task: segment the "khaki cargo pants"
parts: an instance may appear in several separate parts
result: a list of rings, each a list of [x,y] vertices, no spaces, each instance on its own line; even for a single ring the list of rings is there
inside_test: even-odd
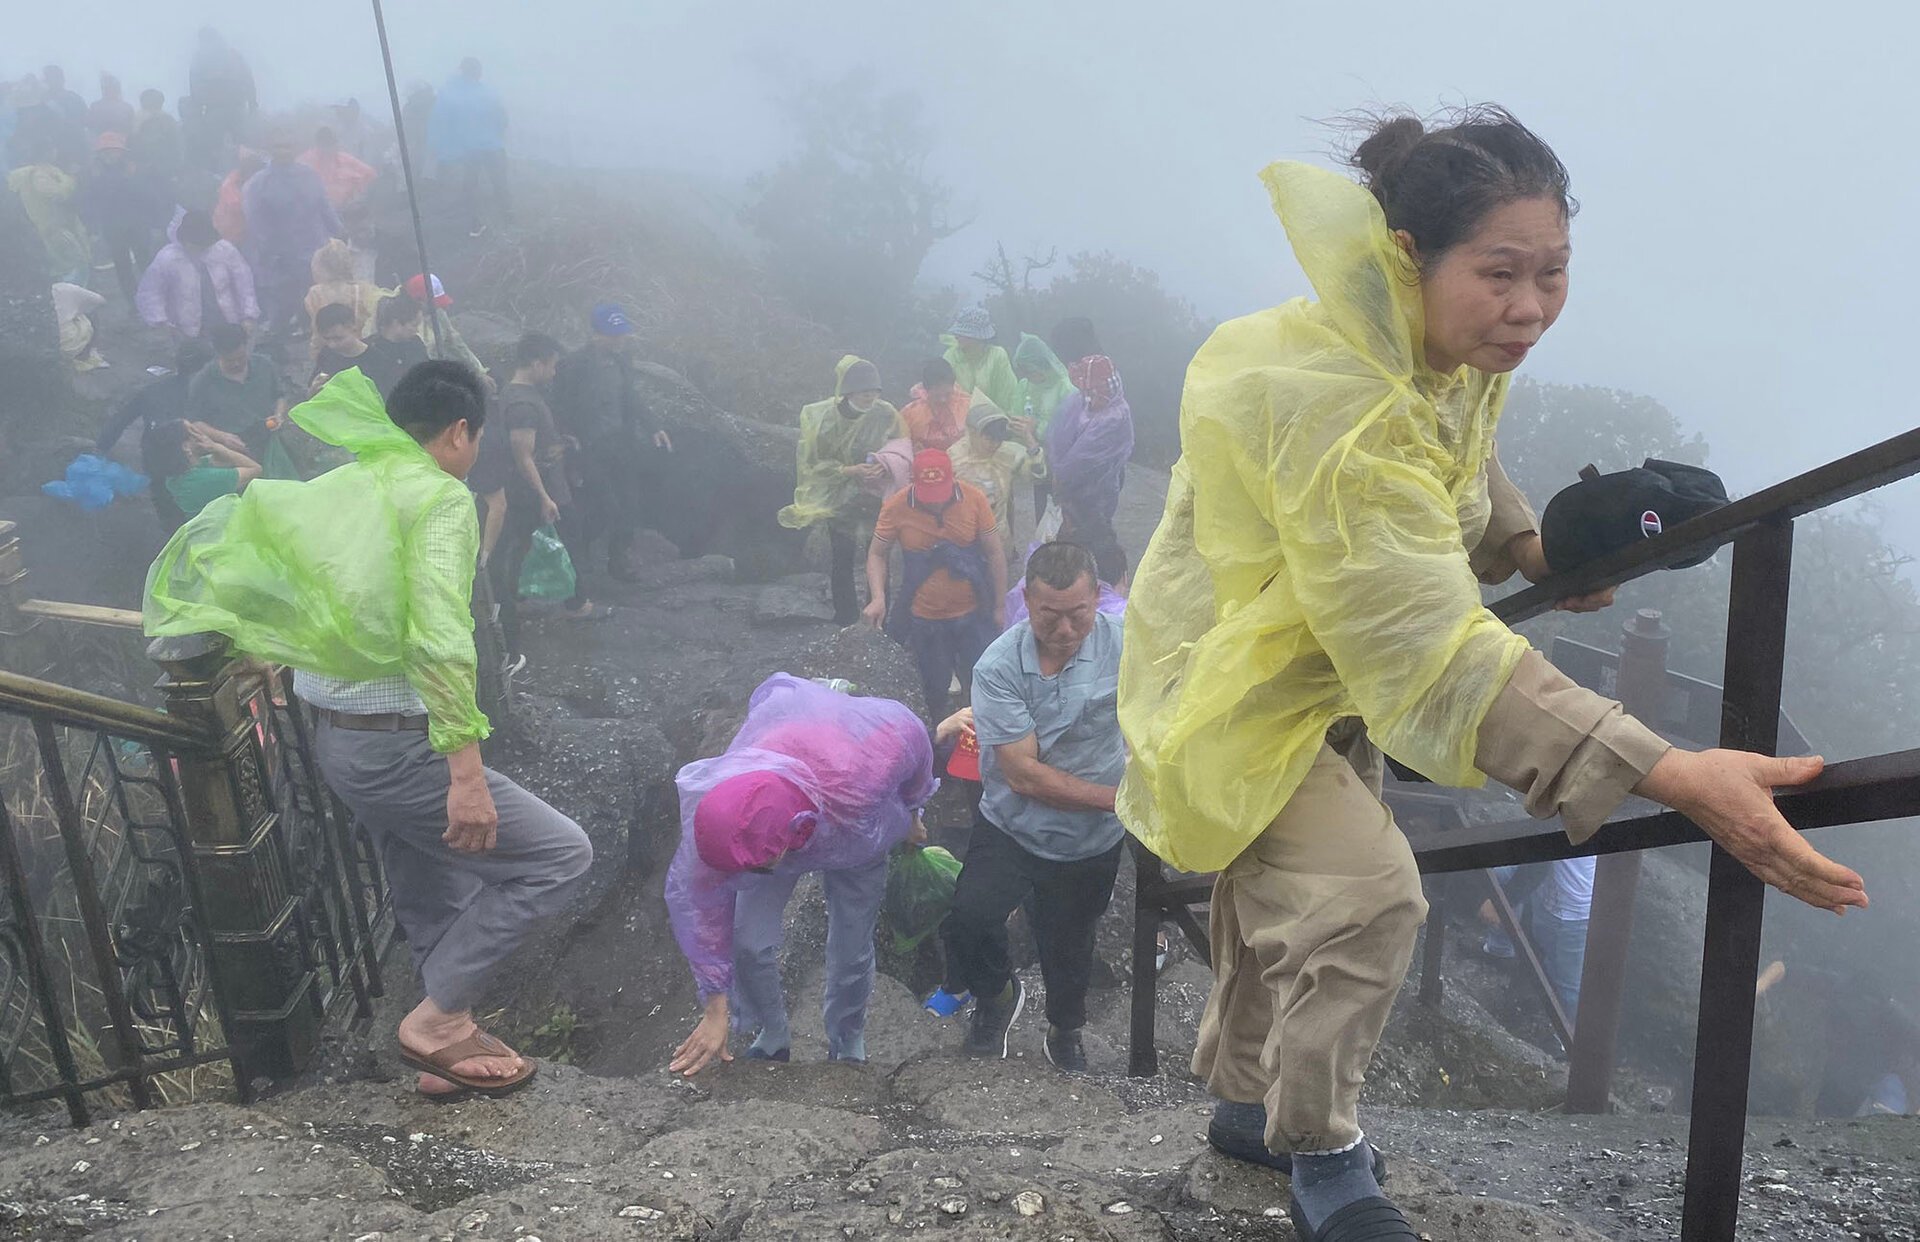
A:
[[[1218,1099],[1266,1105],[1268,1147],[1276,1152],[1338,1150],[1358,1140],[1357,1105],[1364,1075],[1409,965],[1417,933],[1428,912],[1411,848],[1379,798],[1384,764],[1356,719],[1331,729],[1306,779],[1273,823],[1219,875],[1213,892],[1210,931],[1215,981],[1200,1027],[1192,1068]]]

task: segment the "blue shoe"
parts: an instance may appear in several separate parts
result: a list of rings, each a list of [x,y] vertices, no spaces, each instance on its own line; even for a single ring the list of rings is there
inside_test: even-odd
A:
[[[782,1063],[790,1063],[790,1048],[784,1048],[770,1052],[755,1046],[749,1048],[745,1055],[747,1060],[768,1061]]]
[[[923,1007],[938,1017],[952,1017],[968,1004],[971,998],[970,992],[963,992],[957,995],[949,992],[943,987],[937,987],[925,1001]]]

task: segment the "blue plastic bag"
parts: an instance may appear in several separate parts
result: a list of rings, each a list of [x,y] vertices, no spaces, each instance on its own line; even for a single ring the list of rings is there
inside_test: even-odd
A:
[[[68,465],[63,479],[44,483],[41,490],[44,494],[76,504],[84,511],[93,512],[108,507],[116,497],[145,494],[149,483],[148,478],[114,462],[92,454],[82,454]]]

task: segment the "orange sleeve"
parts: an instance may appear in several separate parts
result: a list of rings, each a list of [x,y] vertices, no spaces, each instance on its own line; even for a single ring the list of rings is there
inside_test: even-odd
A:
[[[884,543],[893,543],[897,535],[897,522],[898,506],[893,503],[893,498],[889,498],[882,506],[874,528],[874,539]]]

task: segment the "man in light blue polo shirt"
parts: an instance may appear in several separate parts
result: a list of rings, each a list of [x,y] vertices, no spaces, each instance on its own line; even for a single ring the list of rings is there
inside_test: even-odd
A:
[[[973,670],[972,714],[981,752],[982,800],[946,927],[949,962],[976,1000],[966,1048],[969,1055],[1005,1057],[1011,1027],[1025,1004],[1025,992],[1011,966],[1005,920],[1024,902],[1030,912],[1046,993],[1048,1058],[1063,1070],[1082,1071],[1087,1067],[1081,1037],[1096,925],[1111,897],[1125,832],[1114,812],[1114,796],[1127,757],[1115,714],[1122,629],[1120,619],[1098,611],[1099,585],[1092,553],[1073,543],[1043,544],[1029,559],[1024,586],[1029,615],[990,645]]]

